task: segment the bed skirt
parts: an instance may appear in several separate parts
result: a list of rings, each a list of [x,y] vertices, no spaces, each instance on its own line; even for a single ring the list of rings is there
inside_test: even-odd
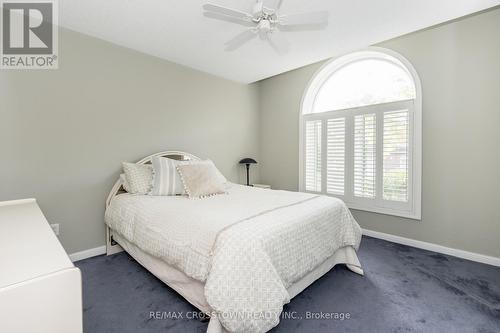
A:
[[[160,259],[145,252],[124,238],[120,236],[117,232],[113,232],[113,238],[124,250],[146,269],[186,299],[190,303],[203,313],[210,314],[212,310],[205,297],[204,290],[205,284],[188,276],[181,271]],[[354,248],[349,246],[339,249],[330,257],[312,271],[290,286],[287,290],[291,298],[296,296],[315,281],[332,269],[336,264],[345,264],[352,271],[363,276],[363,271],[360,263]],[[220,323],[216,316],[212,316],[208,326],[207,333],[225,333],[227,332]]]

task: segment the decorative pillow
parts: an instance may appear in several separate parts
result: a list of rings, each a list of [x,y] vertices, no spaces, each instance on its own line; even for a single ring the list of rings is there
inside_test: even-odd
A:
[[[153,157],[152,161],[153,171],[153,184],[152,189],[149,194],[152,195],[158,196],[179,195],[184,194],[184,189],[179,175],[176,169],[177,166],[183,164],[192,163],[192,161],[181,161],[163,157]]]
[[[153,173],[153,182],[152,189],[148,194],[157,196],[174,195],[179,195],[186,194],[184,186],[177,170],[177,166],[184,165],[200,164],[211,165],[216,171],[216,175],[219,181],[226,185],[227,180],[219,171],[211,160],[199,160],[181,161],[163,157],[155,157],[152,159]]]
[[[149,193],[151,191],[153,176],[152,166],[132,163],[123,162],[122,164],[124,172],[124,179],[123,186],[126,191],[132,194],[140,194],[144,195]]]
[[[177,166],[177,170],[179,174],[186,192],[190,198],[202,198],[218,194],[222,194],[225,193],[225,185],[220,176],[220,173],[210,160],[210,163],[203,163],[180,165]]]

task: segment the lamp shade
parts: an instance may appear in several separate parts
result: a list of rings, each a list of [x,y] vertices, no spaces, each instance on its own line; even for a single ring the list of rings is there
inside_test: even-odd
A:
[[[239,164],[257,164],[257,161],[253,160],[255,159],[249,158],[244,158],[239,161]]]
[[[258,162],[251,158],[244,158],[239,161],[239,164],[243,164],[246,165],[246,174],[247,186],[250,186],[249,181],[249,170],[250,164],[258,164],[256,163]]]

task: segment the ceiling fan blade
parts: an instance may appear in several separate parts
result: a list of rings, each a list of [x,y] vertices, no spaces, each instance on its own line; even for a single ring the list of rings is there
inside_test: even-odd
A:
[[[220,20],[233,23],[238,24],[249,27],[255,27],[255,23],[249,20],[238,18],[217,13],[213,12],[204,12],[204,16],[208,18]]]
[[[311,12],[292,14],[284,15],[280,15],[278,18],[279,23],[281,26],[304,25],[309,25],[313,24],[318,25],[328,25],[328,18],[329,14],[328,11],[319,11],[317,12]]]
[[[313,24],[304,24],[286,25],[282,25],[278,23],[277,26],[278,29],[283,32],[307,31],[313,31],[322,30],[326,28],[328,24],[327,23]]]
[[[229,8],[214,4],[210,3],[207,3],[203,5],[203,9],[207,11],[224,15],[242,19],[250,19],[250,20],[254,17],[250,14],[239,10]]]
[[[288,52],[289,50],[290,45],[288,41],[284,35],[279,33],[268,33],[267,35],[267,39],[272,48],[279,54],[282,55]]]
[[[257,32],[253,29],[249,29],[237,35],[230,40],[225,43],[226,46],[225,50],[228,51],[232,51],[238,48],[244,44],[257,36]]]
[[[265,9],[265,10],[267,13],[276,14],[281,7],[283,0],[258,0],[258,3],[262,3],[262,4]]]

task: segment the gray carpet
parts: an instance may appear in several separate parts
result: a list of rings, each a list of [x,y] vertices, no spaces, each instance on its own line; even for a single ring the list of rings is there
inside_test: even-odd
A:
[[[358,254],[366,275],[362,277],[349,271],[343,266],[337,266],[285,306],[285,310],[291,317],[304,319],[285,319],[271,332],[500,332],[500,268],[477,263],[372,238],[364,237]],[[205,332],[208,323],[194,319],[186,319],[187,314],[196,311],[189,303],[139,265],[124,252],[110,257],[99,256],[75,263],[83,273],[84,327],[85,333],[140,332]],[[317,316],[331,314],[336,319],[305,319],[308,313]],[[161,312],[160,319],[150,318],[150,312]],[[184,318],[173,318],[178,311]],[[170,318],[161,318],[170,312]],[[343,314],[344,320],[337,318]]]

